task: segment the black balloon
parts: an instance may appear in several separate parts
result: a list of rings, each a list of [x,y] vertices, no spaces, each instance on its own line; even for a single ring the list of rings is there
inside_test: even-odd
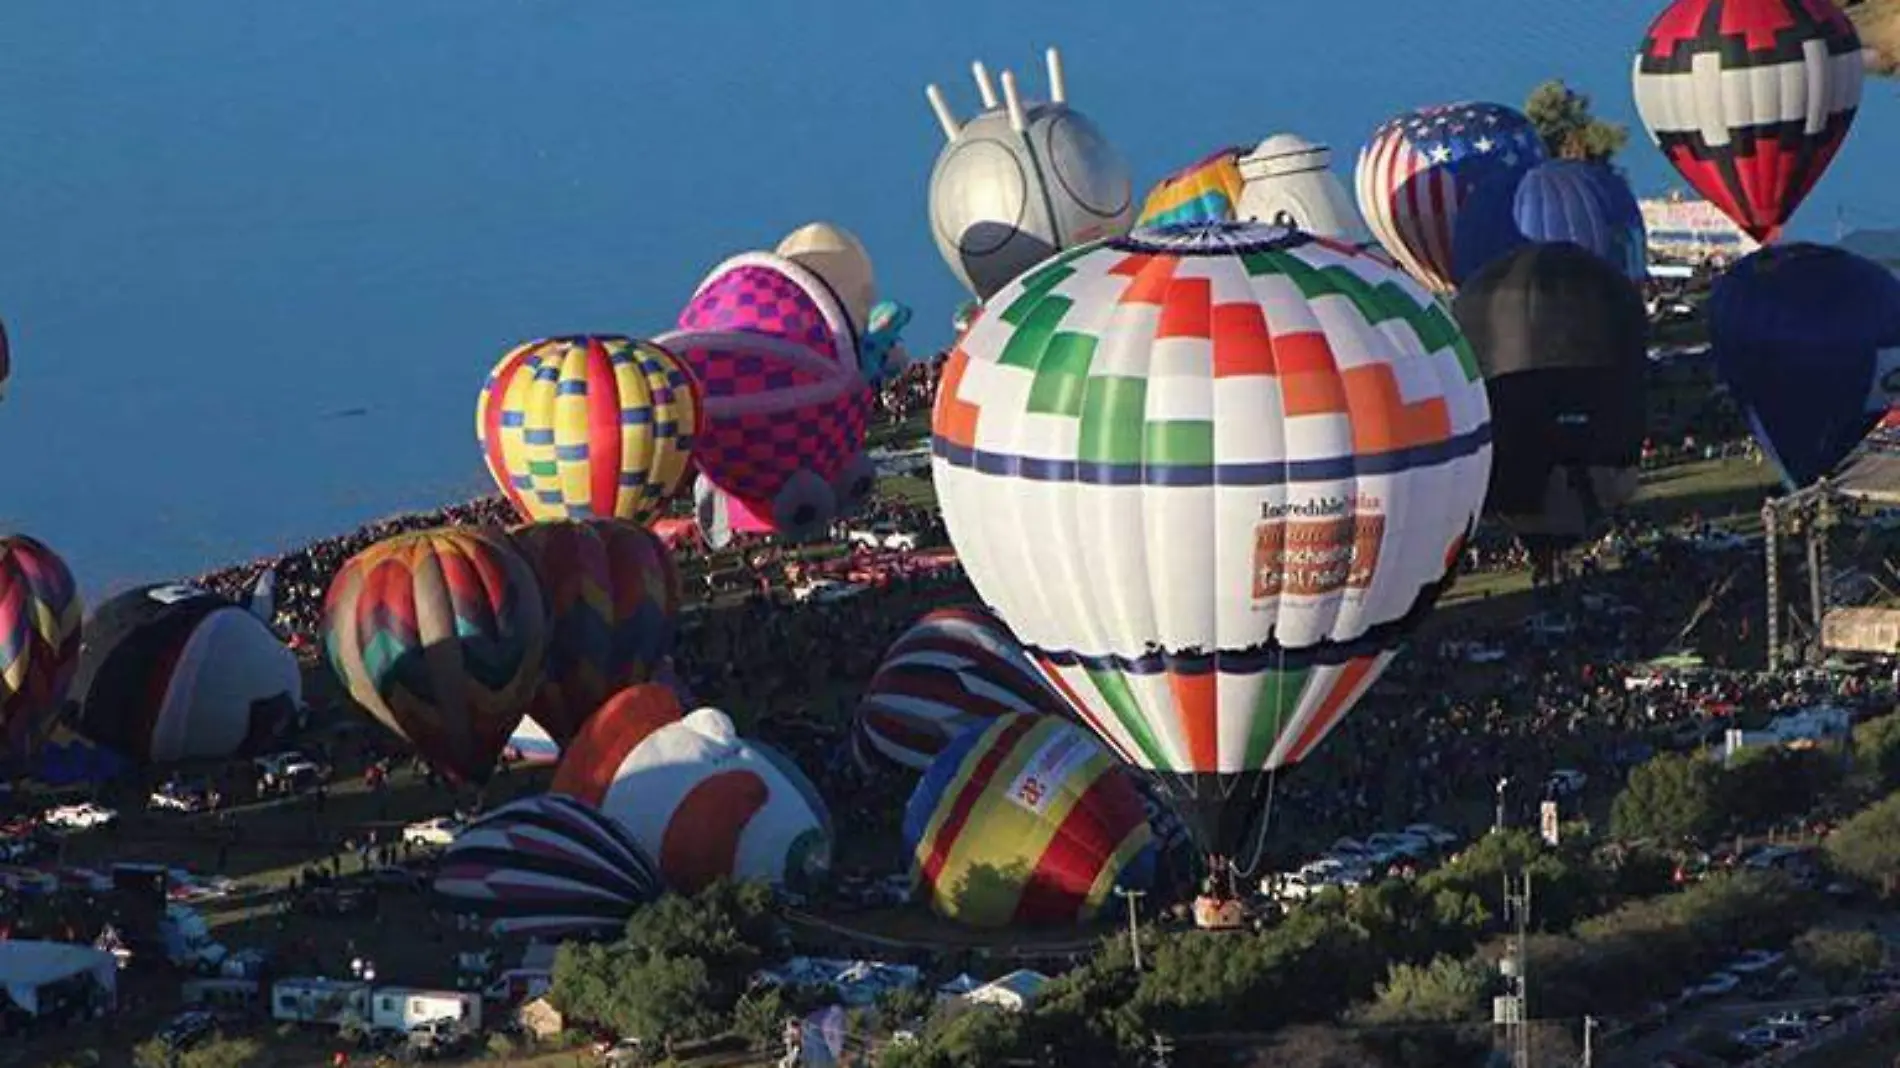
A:
[[[1569,242],[1527,245],[1489,264],[1468,281],[1454,301],[1454,313],[1470,343],[1485,379],[1492,412],[1494,453],[1487,508],[1534,545],[1555,548],[1583,540],[1609,511],[1633,495],[1644,433],[1647,321],[1641,294],[1620,268]]]

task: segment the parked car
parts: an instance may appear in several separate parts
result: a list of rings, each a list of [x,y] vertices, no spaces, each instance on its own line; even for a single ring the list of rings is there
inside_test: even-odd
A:
[[[1385,863],[1401,860],[1422,860],[1433,851],[1433,843],[1425,838],[1405,832],[1378,832],[1365,839],[1365,846],[1378,861]]]
[[[1719,971],[1707,977],[1701,982],[1685,989],[1680,996],[1683,1001],[1696,1001],[1709,1000],[1722,997],[1732,993],[1740,987],[1741,981],[1739,977],[1726,971]]]
[[[215,1030],[217,1023],[215,1016],[210,1012],[199,1010],[190,1010],[176,1014],[156,1036],[172,1051],[183,1051],[203,1041]]]
[[[42,819],[46,825],[69,830],[79,830],[110,825],[119,818],[116,810],[88,802],[54,807],[43,814]]]
[[[915,551],[921,540],[916,533],[904,530],[892,523],[876,523],[869,526],[851,529],[847,533],[847,541],[851,544],[864,546],[869,548],[896,551]]]
[[[1752,976],[1778,966],[1784,959],[1786,955],[1780,952],[1761,950],[1747,950],[1726,965],[1724,971],[1743,977]]]
[[[820,579],[792,588],[793,602],[825,604],[833,603],[849,599],[865,592],[865,586],[828,579]]]
[[[465,824],[454,817],[437,817],[407,825],[403,831],[403,842],[412,844],[434,846],[445,846],[451,843]]]
[[[184,780],[174,779],[163,784],[149,796],[149,806],[153,809],[186,812],[199,812],[211,808],[213,792],[209,784],[200,780]]]
[[[1431,823],[1418,823],[1406,826],[1403,830],[1407,834],[1422,838],[1439,848],[1446,848],[1456,845],[1460,839],[1458,833]]]
[[[1555,799],[1570,798],[1582,793],[1588,781],[1587,774],[1577,769],[1559,769],[1550,773],[1545,782],[1545,791],[1547,796]]]

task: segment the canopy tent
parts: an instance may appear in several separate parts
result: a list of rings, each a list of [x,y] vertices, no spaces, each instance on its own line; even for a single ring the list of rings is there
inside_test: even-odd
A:
[[[1826,490],[1843,497],[1881,505],[1900,505],[1900,406],[1889,410],[1829,479],[1822,483]]]
[[[0,978],[10,999],[28,1013],[39,1014],[42,1010],[39,995],[44,988],[81,975],[89,975],[110,1000],[116,996],[117,961],[111,953],[90,946],[57,942],[0,940]]]

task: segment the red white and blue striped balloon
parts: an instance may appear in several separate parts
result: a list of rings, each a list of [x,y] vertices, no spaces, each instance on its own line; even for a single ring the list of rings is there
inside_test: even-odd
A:
[[[1376,130],[1361,151],[1356,168],[1356,194],[1360,210],[1375,237],[1406,272],[1432,291],[1445,293],[1453,290],[1453,240],[1458,212],[1476,189],[1492,181],[1512,181],[1546,158],[1541,138],[1526,116],[1504,105],[1466,102],[1418,109],[1390,119]]]

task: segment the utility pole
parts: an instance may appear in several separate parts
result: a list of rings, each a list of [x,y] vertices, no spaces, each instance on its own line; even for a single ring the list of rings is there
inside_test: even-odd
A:
[[[1171,1055],[1174,1050],[1173,1045],[1169,1039],[1156,1032],[1153,1036],[1153,1045],[1152,1049],[1153,1057],[1152,1064],[1153,1068],[1170,1068],[1171,1062]]]
[[[1503,1026],[1505,1042],[1511,1048],[1513,1068],[1531,1068],[1530,1049],[1527,962],[1526,948],[1529,928],[1531,888],[1528,874],[1513,875],[1507,872],[1504,877],[1504,900],[1507,921],[1513,925],[1513,936],[1507,956],[1500,964],[1500,971],[1505,981],[1507,993],[1494,999],[1494,1023]]]
[[[1582,1068],[1593,1068],[1594,1033],[1598,1025],[1595,1016],[1585,1015],[1583,1023]]]
[[[1494,827],[1494,831],[1501,831],[1505,829],[1507,822],[1507,807],[1506,800],[1511,781],[1509,776],[1499,778],[1495,786],[1496,800]]]
[[[1142,958],[1139,937],[1138,914],[1138,901],[1147,891],[1132,890],[1117,886],[1114,892],[1126,901],[1129,923],[1129,936],[1134,970],[1139,973],[1142,969]]]

